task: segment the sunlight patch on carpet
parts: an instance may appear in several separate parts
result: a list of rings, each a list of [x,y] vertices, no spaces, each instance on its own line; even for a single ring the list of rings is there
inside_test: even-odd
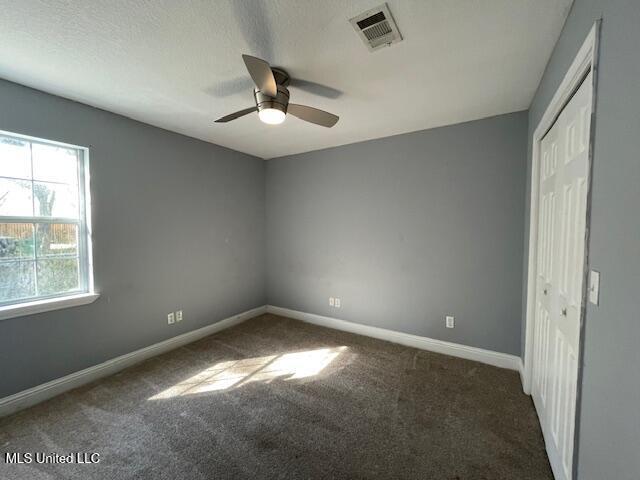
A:
[[[177,384],[149,398],[149,400],[158,400],[176,397],[237,388],[252,382],[259,382],[268,383],[277,378],[288,380],[306,378],[316,376],[330,364],[334,359],[349,347],[344,346],[339,347],[327,348],[244,359],[220,362]]]

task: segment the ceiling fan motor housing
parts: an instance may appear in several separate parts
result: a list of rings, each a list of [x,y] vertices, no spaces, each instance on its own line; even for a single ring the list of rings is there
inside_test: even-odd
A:
[[[275,67],[271,68],[277,87],[277,93],[276,97],[272,97],[264,93],[258,89],[254,89],[254,95],[258,109],[258,111],[269,108],[274,108],[282,111],[286,114],[289,101],[289,92],[286,87],[289,85],[290,79],[289,75],[285,70]]]
[[[276,97],[272,97],[255,88],[254,91],[254,95],[258,111],[270,108],[280,110],[286,114],[289,101],[289,92],[287,88],[281,85],[277,85],[277,93]]]

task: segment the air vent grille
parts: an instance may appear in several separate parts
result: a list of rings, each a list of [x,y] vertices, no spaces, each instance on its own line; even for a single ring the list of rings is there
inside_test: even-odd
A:
[[[363,31],[364,35],[366,36],[369,41],[371,41],[384,36],[393,32],[387,21],[382,22],[377,24]]]
[[[384,21],[386,18],[383,12],[379,12],[374,14],[368,17],[363,20],[357,22],[358,27],[363,30],[377,23]]]
[[[351,19],[350,22],[358,34],[370,51],[373,51],[392,44],[401,41],[402,37],[386,3],[378,7],[367,11]]]

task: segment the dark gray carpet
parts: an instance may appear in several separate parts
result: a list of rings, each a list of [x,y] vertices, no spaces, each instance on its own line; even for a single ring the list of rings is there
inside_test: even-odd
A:
[[[19,413],[0,420],[0,479],[98,478],[105,479],[345,478],[360,479],[552,479],[534,409],[529,398],[522,393],[518,373],[451,357],[418,350],[270,315],[264,315]],[[62,454],[77,452],[99,452],[101,461],[93,465],[5,465],[4,452],[54,452]]]

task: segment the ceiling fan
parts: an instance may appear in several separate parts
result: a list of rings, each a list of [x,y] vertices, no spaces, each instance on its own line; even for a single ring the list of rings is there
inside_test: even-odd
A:
[[[241,110],[217,119],[215,123],[225,123],[256,111],[261,121],[268,124],[279,124],[284,122],[287,112],[305,121],[326,127],[333,127],[340,120],[338,116],[325,111],[304,105],[289,103],[289,91],[287,87],[290,82],[290,77],[287,72],[279,68],[271,67],[268,62],[259,58],[247,55],[242,55],[246,67],[255,85],[254,94],[256,106]]]

